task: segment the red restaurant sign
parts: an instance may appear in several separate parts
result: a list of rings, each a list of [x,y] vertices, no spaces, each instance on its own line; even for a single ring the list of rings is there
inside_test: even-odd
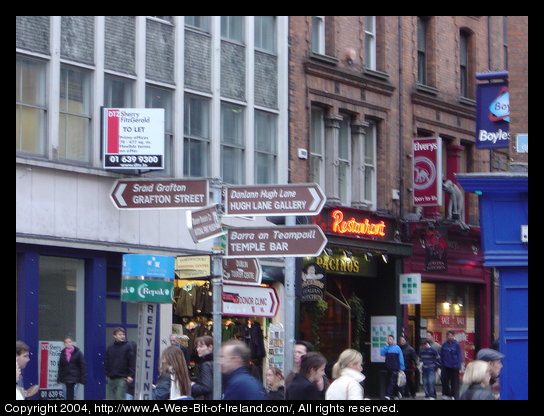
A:
[[[442,206],[442,139],[438,137],[436,138],[413,138],[413,202],[415,206]]]

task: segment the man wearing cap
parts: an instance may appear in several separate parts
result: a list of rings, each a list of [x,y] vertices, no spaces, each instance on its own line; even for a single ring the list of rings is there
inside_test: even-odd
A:
[[[491,373],[490,385],[493,385],[497,380],[500,374],[500,372],[503,366],[501,360],[505,355],[493,349],[485,348],[478,351],[476,358],[477,360],[481,360],[489,362],[490,373]]]

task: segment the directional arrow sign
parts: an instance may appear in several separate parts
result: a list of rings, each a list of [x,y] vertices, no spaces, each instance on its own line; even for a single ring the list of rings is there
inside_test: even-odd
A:
[[[297,257],[307,256],[314,257],[319,255],[327,243],[327,239],[318,225],[301,225],[296,226],[253,227],[249,228],[232,228],[227,231],[227,244],[225,257]]]
[[[279,300],[274,288],[262,287],[243,286],[227,284],[223,284],[222,309],[223,314],[236,316],[265,317],[271,318],[275,316],[279,307]]]
[[[325,203],[326,199],[318,184],[289,184],[285,185],[262,185],[240,186],[229,186],[224,188],[224,196],[225,216],[233,216],[237,215],[252,216],[295,215],[317,215],[321,210]]]
[[[177,208],[201,208],[208,205],[208,180],[139,180],[120,180],[115,183],[112,189],[111,196],[113,202],[116,207],[120,209],[154,209]]]

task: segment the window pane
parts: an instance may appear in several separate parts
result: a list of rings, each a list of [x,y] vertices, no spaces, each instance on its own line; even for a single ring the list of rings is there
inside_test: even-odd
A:
[[[339,140],[339,158],[347,160],[349,159],[350,151],[349,145],[350,141],[350,130],[349,125],[350,123],[349,118],[345,117],[340,123]]]
[[[312,153],[322,153],[323,133],[323,111],[316,109],[312,109],[311,131],[311,135],[310,148]]]
[[[208,31],[209,29],[208,16],[185,16],[185,24],[188,25],[196,27],[204,31]]]
[[[61,113],[59,116],[59,158],[64,159],[78,161],[89,161],[89,150],[90,146],[89,139],[89,131],[90,123],[88,118],[80,117]]]
[[[240,145],[244,145],[243,134],[244,134],[243,127],[243,121],[244,113],[243,108],[228,104],[222,104],[221,109],[221,139],[222,143],[227,143]]]
[[[185,137],[184,144],[184,175],[192,177],[203,177],[208,176],[208,165],[209,145],[208,141],[194,140]]]
[[[243,175],[243,151],[244,150],[225,146],[222,146],[222,177],[224,182],[232,184],[241,184]]]
[[[16,61],[16,101],[31,105],[40,106],[45,106],[45,64],[41,62],[19,58]]]
[[[276,51],[275,45],[276,33],[275,24],[276,26],[276,16],[255,16],[255,47],[263,49],[272,52]]]
[[[209,100],[198,98],[194,96],[185,95],[184,116],[184,134],[190,136],[204,138],[209,138]]]
[[[126,80],[119,78],[106,76],[104,80],[104,106],[108,108],[131,108],[133,105],[132,81]]]
[[[43,155],[45,152],[45,111],[40,109],[25,107],[20,105],[16,105],[16,150],[18,151],[34,153]]]
[[[60,111],[68,112],[76,114],[86,115],[90,115],[90,84],[88,72],[66,67],[61,68],[60,93]]]
[[[255,158],[255,183],[259,184],[276,183],[275,167],[276,161],[275,155],[260,153],[256,153]]]
[[[233,40],[239,42],[243,42],[243,33],[244,27],[243,20],[244,16],[221,16],[221,36],[225,38]]]
[[[259,111],[255,111],[255,118],[254,122],[255,126],[255,149],[261,151],[276,153],[277,151],[276,144],[277,140],[276,115]]]
[[[172,114],[172,91],[164,89],[147,86],[146,89],[146,108],[165,108],[165,131],[169,133],[173,133]]]

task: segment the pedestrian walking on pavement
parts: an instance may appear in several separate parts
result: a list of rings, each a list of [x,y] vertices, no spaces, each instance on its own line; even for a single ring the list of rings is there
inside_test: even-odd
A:
[[[501,359],[505,357],[505,355],[496,350],[488,348],[480,349],[476,355],[476,359],[485,361],[489,363],[490,371],[491,375],[490,384],[491,386],[496,383],[500,375],[501,370],[503,366]]]
[[[403,353],[404,362],[405,366],[406,382],[406,386],[404,388],[404,395],[415,399],[416,395],[418,377],[416,377],[418,370],[419,357],[413,347],[409,345],[405,337],[400,335],[399,340],[399,346]]]
[[[366,377],[362,373],[362,355],[359,351],[352,349],[345,349],[340,355],[337,361],[332,368],[332,376],[335,380],[330,385],[326,392],[326,400],[363,400],[364,396],[364,390],[362,384]]]
[[[309,352],[301,357],[299,372],[295,374],[291,382],[287,387],[286,392],[286,400],[325,400],[325,393],[323,388],[323,384],[325,372],[325,368],[327,361],[325,357],[320,352]]]
[[[464,393],[461,395],[460,400],[496,400],[489,388],[489,383],[491,376],[490,367],[488,362],[480,360],[475,360],[467,364],[463,377],[463,385],[467,387]]]
[[[192,399],[190,381],[188,369],[182,350],[176,345],[171,345],[162,352],[160,359],[159,378],[153,391],[152,395],[154,400],[167,400]]]
[[[73,345],[73,338],[67,335],[63,340],[65,348],[61,352],[58,363],[58,369],[57,382],[62,384],[64,396],[65,400],[74,400],[77,393],[78,384],[86,384],[87,378],[86,362],[82,351],[77,346]]]
[[[254,377],[250,375],[248,368],[251,352],[245,342],[234,340],[229,340],[223,344],[221,348],[220,359],[221,372],[225,375],[226,379],[222,400],[264,400],[266,399],[264,386]]]
[[[269,367],[266,373],[266,395],[269,400],[285,400],[285,394],[284,377],[282,372],[279,368],[275,367]]]
[[[428,340],[425,339],[421,342],[421,346],[419,354],[422,370],[423,385],[426,399],[432,400],[436,400],[436,378],[435,373],[439,367],[438,354],[436,350],[432,348]]]
[[[107,379],[106,392],[106,400],[125,400],[127,391],[127,383],[133,383],[135,373],[134,362],[134,352],[131,345],[126,339],[125,330],[121,327],[116,327],[113,331],[114,343],[107,348],[104,362],[105,374]]]
[[[443,399],[457,400],[459,396],[459,374],[463,361],[463,355],[459,344],[454,337],[454,332],[450,330],[447,333],[447,340],[442,345],[440,351],[440,358],[442,374],[442,393]]]
[[[198,369],[198,375],[196,381],[192,383],[191,388],[192,396],[196,399],[211,400],[213,397],[213,338],[208,335],[204,335],[195,339],[195,347],[199,358]]]
[[[399,346],[395,342],[395,338],[392,334],[387,336],[387,345],[381,348],[380,354],[385,357],[385,364],[387,371],[387,382],[385,395],[385,399],[390,400],[394,398],[402,398],[397,384],[399,371],[404,371],[405,369],[404,359],[402,351]]]

